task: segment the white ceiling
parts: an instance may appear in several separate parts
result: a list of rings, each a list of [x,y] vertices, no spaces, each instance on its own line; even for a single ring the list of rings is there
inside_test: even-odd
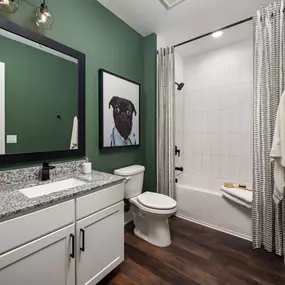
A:
[[[254,15],[261,6],[266,6],[275,0],[186,0],[180,4],[169,10],[164,7],[159,0],[97,0],[103,5],[137,31],[144,36],[155,33],[162,37],[167,45],[173,45],[211,31]]]
[[[181,57],[186,58],[193,56],[197,56],[198,54],[203,53],[222,48],[226,46],[231,45],[238,42],[243,41],[250,39],[253,39],[253,26],[252,20],[248,22],[244,23],[228,29],[223,31],[224,32],[222,36],[218,38],[213,38],[211,35],[187,44],[180,46],[175,49],[176,51]]]

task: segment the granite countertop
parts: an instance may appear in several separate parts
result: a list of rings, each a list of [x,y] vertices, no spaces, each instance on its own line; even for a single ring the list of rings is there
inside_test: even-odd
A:
[[[51,206],[55,204],[79,197],[80,196],[102,190],[104,188],[118,184],[124,181],[124,178],[110,174],[94,171],[91,174],[85,175],[79,173],[75,174],[66,174],[57,176],[46,182],[36,181],[26,181],[22,183],[12,184],[0,184],[0,222],[29,212],[37,210],[43,207]],[[29,198],[17,190],[58,181],[74,177],[84,181],[86,182],[86,184],[65,190],[33,198]]]

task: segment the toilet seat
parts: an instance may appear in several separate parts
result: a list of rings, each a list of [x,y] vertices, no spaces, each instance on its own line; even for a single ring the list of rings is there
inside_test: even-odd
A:
[[[143,193],[137,197],[138,202],[142,205],[148,208],[159,210],[170,210],[176,208],[177,204],[175,200],[165,195],[157,193],[149,192],[145,192]]]
[[[137,197],[134,197],[129,200],[131,204],[135,205],[138,208],[142,211],[147,213],[161,215],[173,214],[177,212],[177,207],[173,208],[174,209],[164,210],[154,209],[144,206],[139,202],[138,201]]]

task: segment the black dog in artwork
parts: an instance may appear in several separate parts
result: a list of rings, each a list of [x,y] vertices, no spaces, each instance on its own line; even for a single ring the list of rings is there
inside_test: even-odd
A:
[[[112,105],[113,109],[113,115],[115,126],[119,134],[123,139],[123,140],[118,137],[114,132],[114,130],[113,129],[112,135],[112,139],[113,143],[110,144],[113,145],[128,145],[135,144],[135,142],[130,136],[132,132],[133,122],[133,114],[137,115],[137,112],[133,103],[129,100],[119,97],[115,96],[110,100],[109,105],[109,109]],[[135,135],[132,136],[135,137]]]

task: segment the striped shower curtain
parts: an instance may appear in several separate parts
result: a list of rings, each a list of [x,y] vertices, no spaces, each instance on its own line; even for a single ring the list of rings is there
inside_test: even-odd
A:
[[[157,118],[157,187],[158,193],[164,194],[172,198],[175,198],[175,156],[174,152],[175,146],[175,137],[174,106],[175,82],[175,60],[174,47],[169,48],[160,49],[157,56],[157,79],[158,83],[157,98],[158,113]]]
[[[273,171],[273,165],[270,159],[270,154],[274,132],[276,116],[280,98],[284,89],[284,79],[285,45],[284,4],[282,0],[258,11],[257,15],[254,19],[254,102],[253,163],[253,186],[254,190],[253,209],[253,248],[259,248],[263,247],[270,252],[274,252],[278,255],[284,255],[285,231],[285,205],[284,201],[277,206],[273,201],[274,180]]]

